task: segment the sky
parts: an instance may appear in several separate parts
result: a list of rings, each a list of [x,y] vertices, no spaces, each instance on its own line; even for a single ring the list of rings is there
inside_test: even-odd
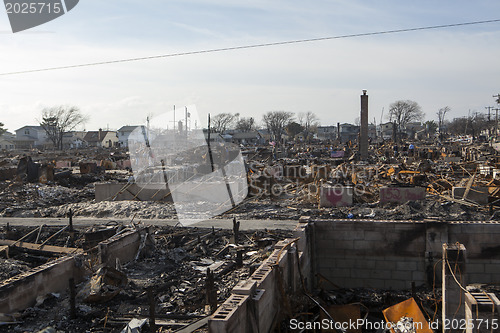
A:
[[[153,59],[21,74],[3,75],[8,73],[38,69],[251,45],[469,22],[500,19],[500,2],[495,0],[428,0],[412,1],[390,0],[319,0],[315,1],[270,0],[81,0],[75,8],[57,19],[23,32],[13,34],[5,10],[0,9],[0,120],[10,132],[26,125],[36,125],[44,108],[61,105],[78,106],[90,119],[81,129],[94,130],[101,128],[117,129],[124,125],[143,124],[148,116],[157,116],[185,105],[196,105],[200,120],[225,111],[260,120],[267,111],[314,112],[323,126],[355,121],[359,114],[362,89],[369,91],[369,122],[385,122],[390,104],[398,100],[414,100],[421,106],[427,120],[437,119],[436,112],[445,105],[451,107],[448,118],[461,117],[473,112],[486,112],[486,106],[498,107],[493,96],[500,93],[500,22],[407,32],[325,40],[320,41],[165,57]]]

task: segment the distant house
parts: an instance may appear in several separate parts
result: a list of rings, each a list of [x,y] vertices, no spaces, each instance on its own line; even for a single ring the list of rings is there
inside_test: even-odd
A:
[[[86,146],[84,139],[85,136],[87,132],[82,132],[84,133],[82,136],[81,132],[77,131],[71,131],[73,132],[68,132],[63,135],[63,148],[66,149],[82,148]]]
[[[412,139],[414,139],[416,134],[419,132],[423,131],[425,128],[425,127],[422,123],[418,122],[412,122],[405,125],[405,132],[407,136],[407,138]]]
[[[318,126],[317,129],[317,138],[322,141],[330,140],[334,140],[337,139],[338,130],[337,126]]]
[[[29,126],[24,126],[16,130],[16,137],[14,141],[16,149],[22,149],[43,148],[47,146],[52,144],[49,139],[45,131],[42,126],[31,126],[27,125]]]
[[[381,136],[384,140],[388,140],[392,138],[393,137],[393,133],[394,125],[392,122],[388,122],[380,125],[380,132]]]
[[[270,141],[272,136],[271,137],[271,133],[266,129],[262,129],[257,131],[261,136],[263,139],[265,143]]]
[[[1,136],[0,139],[0,150],[14,150],[15,148],[15,144],[13,140],[10,140],[6,138],[3,136]]]
[[[117,131],[118,145],[121,147],[128,147],[128,142],[130,134],[137,128],[140,126],[131,126],[127,125],[122,127]]]
[[[88,131],[83,140],[88,147],[96,147],[111,148],[116,146],[118,142],[118,139],[115,131],[102,131],[101,129],[98,131]]]
[[[368,138],[372,139],[373,140],[377,138],[377,129],[376,125],[372,124],[369,124],[368,127]]]
[[[242,132],[234,133],[232,136],[232,142],[234,143],[246,145],[250,145],[263,144],[264,140],[261,135],[258,131],[252,131],[248,132]]]
[[[211,131],[210,136],[210,142],[213,143],[221,143],[225,142],[225,140],[223,136],[219,133],[212,133]],[[208,140],[208,131],[207,129],[203,129],[203,132],[206,140]]]
[[[351,124],[345,123],[344,124],[340,124],[340,139],[342,143],[344,143],[348,141],[354,141],[358,139],[359,131],[359,126]]]
[[[295,140],[302,142],[306,140],[306,136],[304,132],[301,132],[295,135]]]

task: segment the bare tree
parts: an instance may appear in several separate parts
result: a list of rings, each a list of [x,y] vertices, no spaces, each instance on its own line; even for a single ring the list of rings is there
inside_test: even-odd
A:
[[[298,134],[301,132],[303,132],[304,128],[303,126],[296,122],[292,121],[287,125],[285,130],[290,137],[293,138]]]
[[[42,121],[39,122],[56,149],[63,149],[63,138],[64,134],[74,129],[79,125],[86,122],[88,120],[88,116],[82,114],[78,107],[70,106],[55,106],[57,107],[46,108],[42,110]]]
[[[213,132],[223,133],[231,126],[239,115],[238,113],[234,115],[230,113],[221,113],[211,117],[211,128],[215,131]]]
[[[2,136],[7,130],[3,128],[4,124],[0,122],[0,136]]]
[[[271,111],[266,113],[263,117],[263,122],[273,137],[275,141],[280,142],[283,134],[284,134],[286,127],[292,120],[294,116],[292,112],[280,111]]]
[[[303,128],[304,135],[307,141],[308,140],[309,140],[313,133],[315,133],[319,124],[319,120],[315,113],[309,111],[305,113],[298,113],[297,118],[298,118],[298,122]]]
[[[444,127],[446,113],[447,113],[451,110],[450,107],[446,106],[444,107],[439,109],[437,113],[438,119],[439,138],[441,140],[443,140],[443,125]]]
[[[428,136],[432,136],[435,134],[438,127],[438,124],[433,120],[429,120],[424,123],[425,129],[426,132]]]
[[[473,116],[463,117],[454,119],[449,123],[448,127],[451,134],[458,135],[471,135],[474,137],[478,136],[482,131],[488,129],[488,124],[487,115],[480,113],[476,112]]]
[[[409,123],[413,121],[420,121],[424,119],[424,114],[421,110],[421,108],[417,102],[409,100],[400,100],[390,104],[388,117],[391,122],[395,122],[397,127],[397,132],[400,132]]]
[[[254,131],[257,127],[255,121],[256,120],[252,117],[250,117],[246,118],[244,117],[240,119],[236,122],[235,130],[236,129],[242,132],[247,132]]]

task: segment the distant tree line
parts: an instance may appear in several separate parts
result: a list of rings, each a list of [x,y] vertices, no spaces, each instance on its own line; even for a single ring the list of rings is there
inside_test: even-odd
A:
[[[240,113],[221,113],[211,117],[211,128],[214,132],[223,133],[229,130],[235,130],[241,132],[250,132],[264,128],[268,130],[274,141],[281,141],[284,133],[293,138],[301,132],[306,139],[311,139],[316,132],[319,125],[318,117],[311,111],[296,114],[286,111],[269,111],[263,115],[261,124],[260,126],[254,117],[240,117]]]

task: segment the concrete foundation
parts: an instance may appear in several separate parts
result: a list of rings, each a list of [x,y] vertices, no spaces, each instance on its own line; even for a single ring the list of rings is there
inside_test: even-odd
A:
[[[110,266],[114,267],[117,259],[122,263],[125,263],[134,260],[142,243],[146,244],[146,242],[153,242],[153,239],[149,235],[150,233],[149,228],[143,228],[133,231],[128,231],[122,234],[116,235],[98,244],[98,249],[99,263],[104,266]]]
[[[386,221],[356,220],[336,220],[334,221],[314,221],[314,246],[313,257],[316,263],[315,271],[339,286],[349,288],[361,287],[395,289],[410,289],[411,283],[432,285],[434,270],[438,281],[441,275],[440,266],[435,269],[434,264],[442,258],[442,243],[452,244],[459,242],[467,248],[467,280],[471,283],[496,283],[500,272],[500,223],[463,222]]]
[[[86,274],[83,264],[82,257],[63,257],[32,269],[0,283],[0,313],[13,313],[34,305],[37,297],[43,295],[54,292],[58,292],[68,288],[70,278],[74,278],[77,283],[82,281]]]
[[[301,286],[299,267],[306,285],[312,281],[310,252],[307,239],[308,231],[307,224],[299,223],[294,232],[298,239],[288,239],[277,243],[273,252],[259,267],[248,280],[241,281],[232,289],[232,294],[217,310],[209,319],[209,332],[267,332],[272,331],[273,326],[277,321],[279,313],[283,310],[283,304],[287,303],[287,297],[297,292]]]
[[[162,200],[171,201],[170,192],[167,186],[163,185],[159,186],[150,186],[144,188],[135,184],[113,183],[103,183],[95,185],[95,198],[96,202],[105,201],[122,201],[126,200],[149,201],[160,201]]]
[[[412,201],[421,200],[425,199],[425,188],[421,187],[380,187],[380,202],[383,203],[391,202],[400,203],[404,203],[408,201]]]
[[[50,293],[63,291],[68,288],[70,278],[74,279],[76,283],[80,282],[91,273],[84,265],[84,255],[80,255],[68,256],[62,257],[18,275],[12,278],[0,282],[0,313],[13,313],[34,305],[38,296],[42,296]],[[137,254],[140,247],[148,241],[149,233],[149,228],[144,228],[136,230],[124,232],[123,234],[116,235],[105,241],[98,244],[98,250],[99,264],[106,265],[115,266],[117,257],[123,263],[133,260]],[[56,247],[51,247],[46,249],[49,250]]]
[[[339,186],[322,185],[320,190],[319,203],[319,207],[333,207],[352,206],[353,202],[353,187],[339,185]]]
[[[95,185],[95,198],[96,202],[105,201],[121,201],[126,200],[149,201],[172,201],[171,191],[175,191],[174,195],[177,202],[194,202],[198,200],[205,201],[210,201],[215,203],[226,202],[228,199],[228,194],[224,182],[218,182],[208,183],[210,182],[196,183],[182,183],[180,187],[178,184],[152,184],[148,185],[117,183],[103,183]],[[241,182],[229,182],[234,195],[239,193],[243,193],[244,189]],[[197,191],[202,194],[197,199]],[[207,198],[206,193],[212,194]]]

